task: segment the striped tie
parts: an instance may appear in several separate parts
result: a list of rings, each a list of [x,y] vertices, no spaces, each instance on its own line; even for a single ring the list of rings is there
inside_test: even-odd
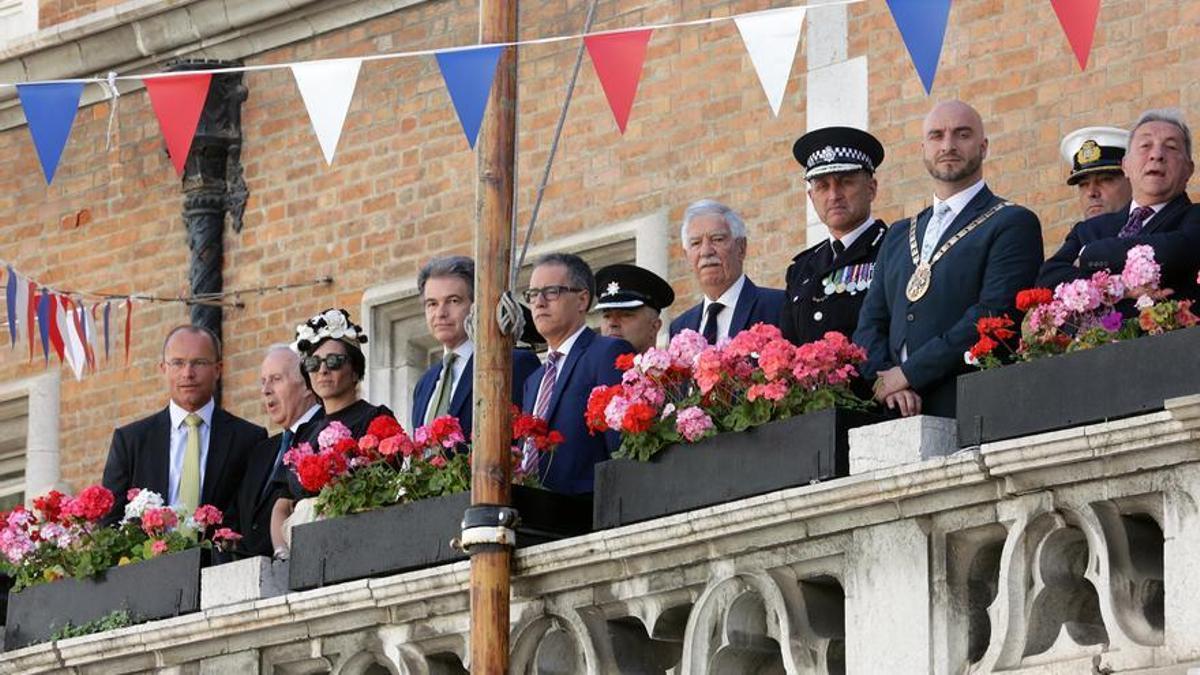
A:
[[[547,353],[545,367],[534,409],[534,416],[548,421],[550,401],[552,397],[557,376],[557,362],[562,354],[556,351],[552,350]],[[531,441],[527,441],[523,453],[521,468],[523,473],[528,474],[535,470],[538,463],[538,457],[536,448]]]

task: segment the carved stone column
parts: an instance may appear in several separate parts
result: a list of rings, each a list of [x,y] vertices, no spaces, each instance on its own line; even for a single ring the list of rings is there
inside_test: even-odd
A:
[[[208,95],[186,163],[182,181],[183,197],[182,213],[190,252],[189,271],[190,291],[193,296],[223,292],[223,235],[227,217],[235,232],[240,232],[248,194],[240,161],[242,138],[240,109],[249,92],[243,83],[243,73],[214,74]],[[218,303],[190,305],[191,324],[204,327],[222,337],[222,308]],[[185,60],[169,65],[168,71],[200,70],[236,66],[241,63],[211,60]]]

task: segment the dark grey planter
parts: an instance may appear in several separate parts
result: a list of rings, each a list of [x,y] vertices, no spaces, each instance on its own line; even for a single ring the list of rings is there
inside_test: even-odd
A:
[[[160,619],[197,611],[200,607],[200,570],[208,552],[199,548],[166,555],[124,566],[111,568],[96,578],[83,580],[67,578],[9,593],[5,631],[5,649],[9,650],[48,640],[58,630],[68,623],[77,626],[99,619],[116,610],[127,610],[137,622]]]
[[[470,493],[464,492],[301,525],[293,529],[289,575],[289,589],[303,590],[351,580],[398,573],[465,559],[466,555],[450,546],[450,541],[458,536],[464,512],[470,505]],[[517,529],[517,548],[586,533],[590,530],[591,503],[589,498],[561,495],[538,489],[513,486],[512,500],[522,519]]]
[[[770,423],[739,433],[721,434],[694,444],[671,445],[659,452],[648,463],[621,458],[596,465],[593,522],[594,529],[609,528],[682,512],[841,476],[848,475],[848,429],[877,421],[881,417],[863,412],[831,409]]]
[[[1200,392],[1200,326],[1107,345],[1101,347],[963,375],[958,378],[957,409],[958,443],[963,447],[1161,410],[1166,399]]]

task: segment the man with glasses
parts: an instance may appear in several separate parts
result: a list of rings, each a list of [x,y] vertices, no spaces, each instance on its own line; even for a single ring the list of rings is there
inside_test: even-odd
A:
[[[547,421],[550,428],[561,433],[565,439],[552,456],[540,456],[531,448],[527,448],[521,465],[527,472],[536,467],[546,489],[565,494],[584,494],[593,492],[593,465],[606,459],[620,445],[620,436],[614,432],[592,436],[586,427],[585,416],[588,397],[595,386],[617,384],[623,375],[615,366],[616,357],[635,351],[630,343],[622,339],[601,336],[586,325],[586,317],[595,296],[595,277],[586,262],[572,254],[550,254],[539,259],[534,267],[525,299],[532,309],[535,325],[549,347],[545,364],[525,380],[523,409]]]
[[[685,329],[697,330],[712,344],[735,335],[760,322],[778,326],[785,297],[783,290],[757,287],[744,273],[743,267],[747,251],[747,236],[745,222],[729,207],[713,200],[704,199],[687,206],[681,228],[681,239],[687,258],[703,294],[702,300],[671,323],[669,332],[672,337]]]
[[[475,264],[471,258],[463,256],[448,256],[434,259],[422,267],[418,275],[418,288],[424,308],[426,323],[430,333],[443,347],[442,358],[424,373],[415,387],[411,420],[413,429],[444,415],[450,415],[458,419],[465,436],[470,437],[473,429],[473,363],[474,345],[466,330],[466,321],[473,305]],[[512,401],[519,404],[525,381],[541,364],[530,350],[514,349],[512,353]]]
[[[105,523],[113,523],[123,518],[128,492],[131,488],[148,489],[161,495],[166,504],[191,512],[200,504],[210,504],[224,511],[228,525],[236,524],[235,499],[250,456],[255,446],[267,436],[264,429],[216,407],[213,396],[222,370],[220,339],[203,327],[183,325],[170,330],[164,342],[160,366],[170,397],[168,406],[157,413],[115,430],[103,474],[102,485],[114,493],[115,503]]]

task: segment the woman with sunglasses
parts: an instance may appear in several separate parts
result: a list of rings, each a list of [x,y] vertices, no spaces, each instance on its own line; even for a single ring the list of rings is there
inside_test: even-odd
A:
[[[342,309],[328,309],[297,327],[297,340],[293,345],[301,355],[301,375],[323,405],[323,412],[296,430],[295,445],[306,442],[316,449],[320,433],[335,421],[345,426],[356,439],[364,435],[371,421],[380,415],[395,416],[386,406],[376,406],[359,397],[358,386],[364,377],[366,365],[365,357],[359,346],[367,341],[362,329],[351,321],[349,313]],[[293,471],[284,471],[277,487],[283,492],[272,514],[272,538],[277,559],[288,556],[288,544],[284,535],[284,521],[295,511],[295,501],[315,495],[303,489]]]

